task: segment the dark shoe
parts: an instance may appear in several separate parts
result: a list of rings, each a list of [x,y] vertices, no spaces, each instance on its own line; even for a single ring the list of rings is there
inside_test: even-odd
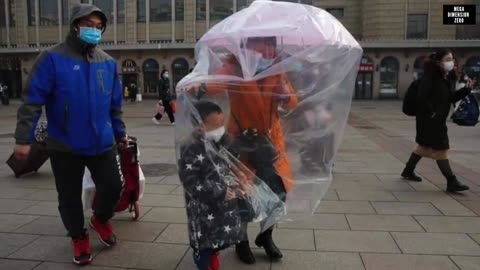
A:
[[[74,254],[73,258],[73,262],[78,265],[86,265],[92,262],[91,248],[88,234],[86,234],[80,238],[76,239],[72,239],[73,252]]]
[[[113,228],[109,222],[103,223],[102,223],[93,215],[90,221],[90,226],[97,234],[100,240],[105,246],[110,247],[116,244],[116,237],[114,233]]]
[[[459,192],[469,190],[469,187],[459,181],[458,180],[455,176],[454,176],[447,179],[447,192]]]
[[[256,260],[250,248],[249,243],[248,241],[243,241],[236,245],[235,250],[237,255],[240,260],[246,264],[253,264],[257,261]]]
[[[407,167],[403,170],[403,171],[401,175],[404,179],[417,182],[421,182],[422,180],[422,178],[416,174],[414,170]]]
[[[275,260],[282,259],[283,255],[279,249],[275,244],[273,241],[272,236],[272,229],[269,229],[264,232],[258,235],[255,241],[255,244],[259,247],[263,247],[267,255],[270,259]]]

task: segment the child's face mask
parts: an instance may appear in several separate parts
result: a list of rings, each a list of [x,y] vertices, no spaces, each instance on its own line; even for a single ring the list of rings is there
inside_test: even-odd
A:
[[[225,127],[221,127],[214,130],[209,131],[205,133],[205,138],[209,140],[211,140],[215,142],[219,142],[221,138],[222,138],[225,133]]]

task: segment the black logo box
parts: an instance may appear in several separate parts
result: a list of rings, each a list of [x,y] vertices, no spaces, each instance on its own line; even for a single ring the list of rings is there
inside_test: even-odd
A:
[[[448,25],[476,25],[476,5],[443,5],[443,24]]]

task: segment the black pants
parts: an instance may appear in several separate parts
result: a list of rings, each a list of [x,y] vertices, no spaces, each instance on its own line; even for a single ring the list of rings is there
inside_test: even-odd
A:
[[[69,153],[54,151],[49,152],[51,164],[55,179],[56,187],[58,193],[59,209],[60,215],[65,227],[72,238],[77,238],[83,235],[84,231],[84,218],[82,200],[82,186],[85,167],[89,169],[96,187],[96,195],[94,212],[96,217],[102,223],[107,221],[113,217],[115,207],[120,197],[122,185],[120,165],[117,161],[117,151],[113,149],[96,156],[80,156]]]
[[[165,109],[165,114],[166,112],[169,118],[170,122],[170,123],[174,123],[175,121],[174,113],[172,107],[170,103],[172,101],[166,101],[162,100],[162,105],[163,105]],[[154,116],[156,120],[161,120],[161,119],[163,115],[159,113],[158,113]]]

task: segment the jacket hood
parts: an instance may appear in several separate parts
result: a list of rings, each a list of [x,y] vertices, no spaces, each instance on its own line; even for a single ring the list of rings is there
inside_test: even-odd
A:
[[[76,5],[72,7],[71,14],[70,23],[73,27],[75,22],[76,21],[81,18],[88,16],[95,13],[97,15],[99,15],[103,23],[105,29],[107,24],[108,20],[105,14],[101,9],[94,5],[88,4],[76,4]]]

